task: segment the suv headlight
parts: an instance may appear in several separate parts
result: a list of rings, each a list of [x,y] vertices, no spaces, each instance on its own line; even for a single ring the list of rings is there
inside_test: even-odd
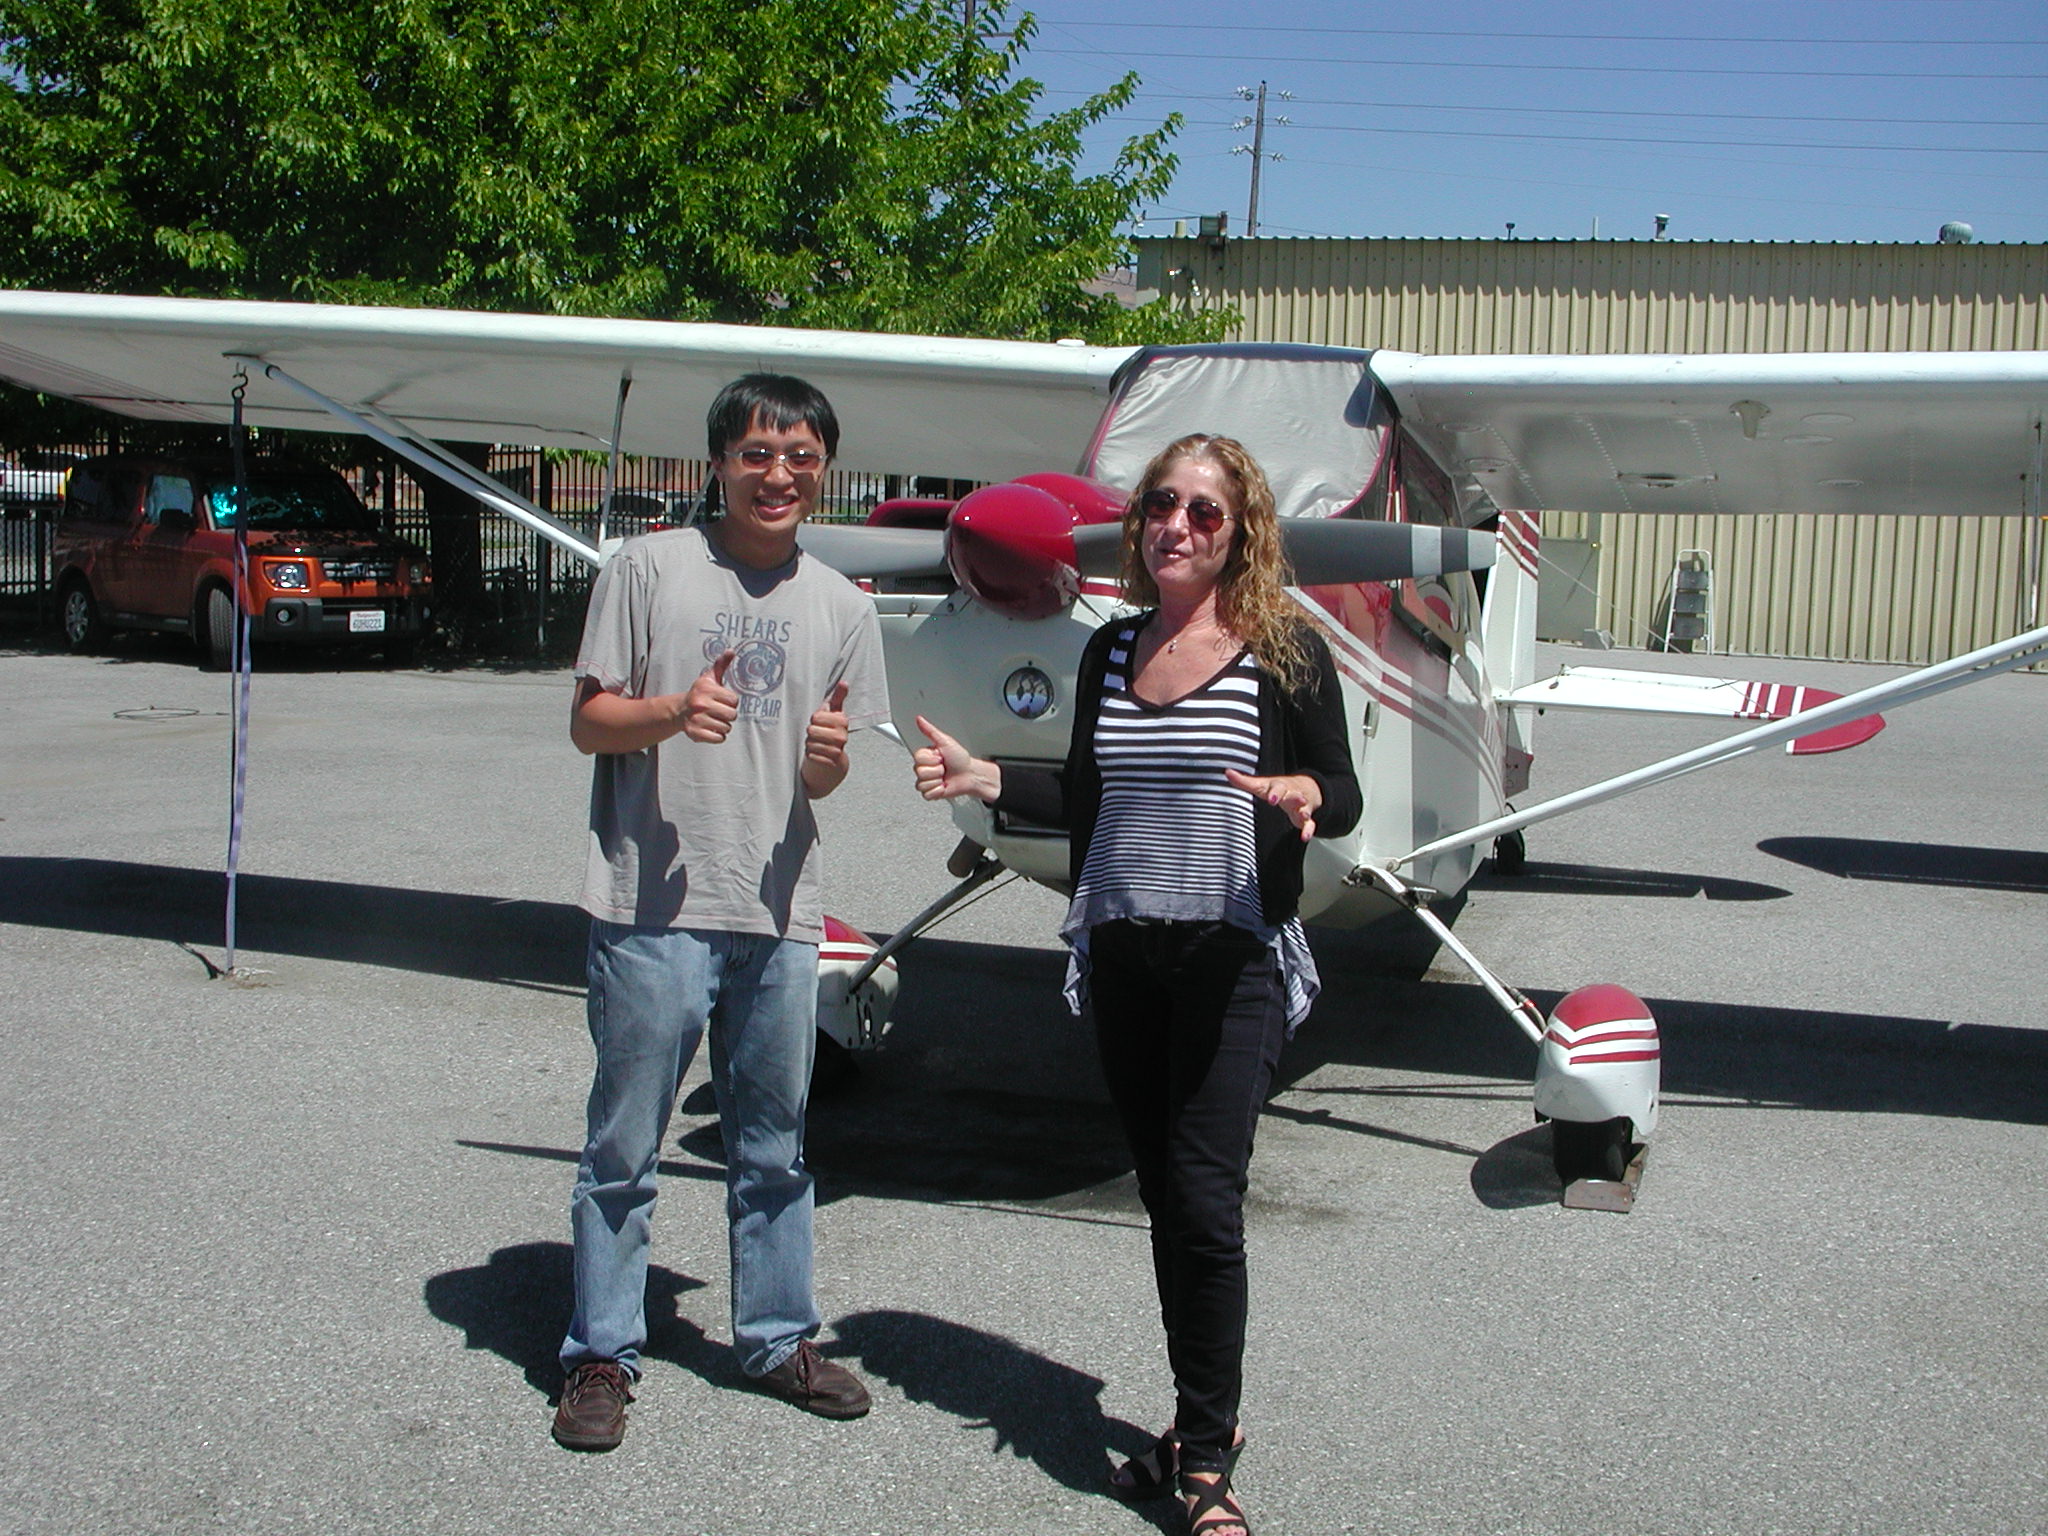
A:
[[[265,563],[265,569],[271,584],[279,590],[292,591],[307,591],[310,586],[308,563],[297,561],[275,561]]]
[[[411,583],[416,585],[425,583],[427,579],[427,566],[422,562],[415,561],[409,564],[409,579]]]

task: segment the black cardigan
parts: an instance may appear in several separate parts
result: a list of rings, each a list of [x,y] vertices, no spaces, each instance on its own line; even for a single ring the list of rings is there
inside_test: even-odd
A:
[[[1315,817],[1317,837],[1338,837],[1354,828],[1364,808],[1348,743],[1339,682],[1331,655],[1320,637],[1311,630],[1304,636],[1312,665],[1308,685],[1290,694],[1261,668],[1258,697],[1260,732],[1258,775],[1305,773],[1319,785],[1323,802]],[[1078,669],[1072,733],[1065,765],[1057,771],[1005,764],[996,808],[1040,824],[1070,830],[1070,879],[1078,885],[1100,804],[1101,781],[1092,750],[1109,651],[1117,633],[1128,630],[1133,640],[1153,613],[1103,624],[1090,639]],[[1267,923],[1278,927],[1296,914],[1302,885],[1304,843],[1286,812],[1261,800],[1254,807],[1254,837],[1263,913]]]

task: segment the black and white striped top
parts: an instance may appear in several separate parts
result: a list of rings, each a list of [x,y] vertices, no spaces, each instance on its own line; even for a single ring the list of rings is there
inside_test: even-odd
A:
[[[1213,678],[1174,703],[1153,706],[1137,697],[1130,686],[1136,627],[1126,627],[1109,649],[1093,749],[1102,784],[1100,809],[1065,928],[1070,931],[1121,918],[1227,922],[1259,934],[1271,932],[1264,922],[1256,858],[1253,798],[1224,779],[1226,768],[1253,775],[1259,770],[1259,674],[1249,652],[1242,652]]]

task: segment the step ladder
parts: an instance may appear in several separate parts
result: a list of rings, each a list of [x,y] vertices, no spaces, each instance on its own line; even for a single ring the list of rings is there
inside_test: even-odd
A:
[[[1704,549],[1686,549],[1679,552],[1671,576],[1664,623],[1660,636],[1663,650],[1691,652],[1702,642],[1704,651],[1714,651],[1711,596],[1712,553]]]

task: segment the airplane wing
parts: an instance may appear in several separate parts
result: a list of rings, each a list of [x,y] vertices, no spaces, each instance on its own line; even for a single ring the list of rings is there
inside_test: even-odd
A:
[[[832,396],[845,432],[839,468],[996,480],[1071,464],[1089,444],[1117,372],[1138,349],[460,311],[52,293],[0,290],[0,377],[136,417],[224,425],[236,359],[262,361],[347,407],[383,412],[431,438],[609,449],[621,378],[632,380],[619,439],[625,453],[701,456],[703,412],[719,386],[750,368],[801,372]],[[1584,512],[2023,512],[2026,475],[2039,469],[2040,424],[2048,409],[2048,352],[1431,357],[1385,350],[1347,353],[1387,388],[1407,423],[1449,469],[1471,475],[1500,507]],[[335,430],[343,424],[296,390],[252,367],[246,412],[253,425]]]
[[[0,378],[139,418],[225,425],[236,359],[266,363],[353,411],[379,411],[430,438],[609,450],[621,378],[632,379],[619,435],[622,452],[701,458],[706,409],[722,384],[753,369],[798,373],[820,386],[833,401],[844,432],[837,468],[993,480],[1073,465],[1097,423],[1115,371],[1134,349],[500,313],[16,291],[0,291]],[[334,431],[350,427],[288,385],[251,366],[245,417],[252,425]]]
[[[1372,354],[1371,371],[1391,393],[1404,420],[1446,466],[1478,481],[1498,507],[1590,512],[1956,514],[2037,513],[2043,417],[2048,413],[2048,351],[1585,356],[1426,356],[1382,350]]]

